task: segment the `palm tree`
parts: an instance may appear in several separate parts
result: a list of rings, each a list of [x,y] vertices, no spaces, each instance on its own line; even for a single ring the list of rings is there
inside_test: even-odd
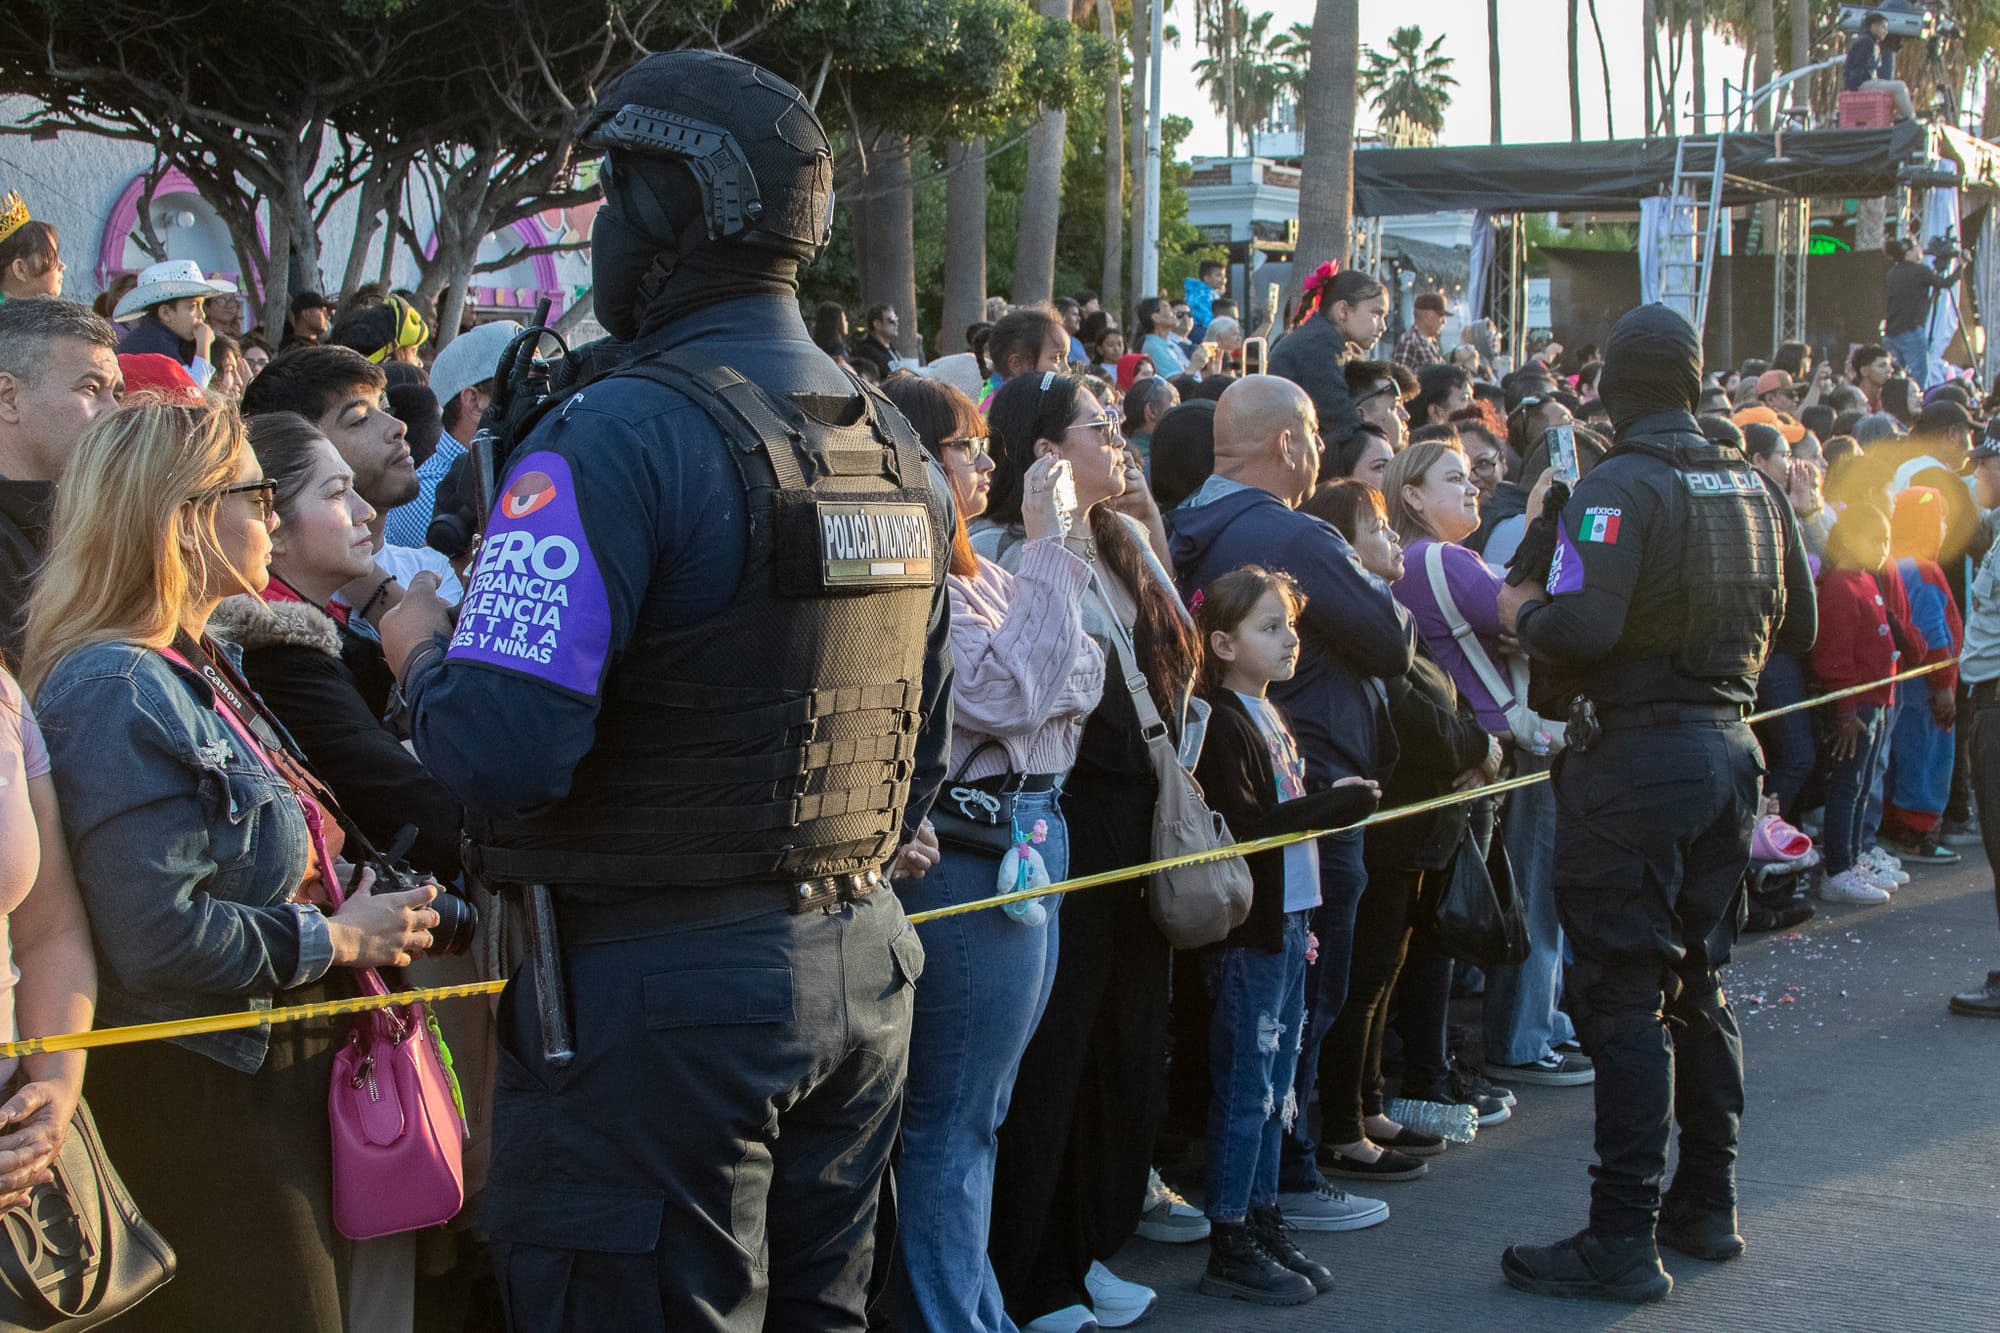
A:
[[[1387,54],[1367,47],[1363,49],[1364,64],[1354,85],[1357,91],[1367,95],[1383,123],[1401,117],[1434,136],[1443,129],[1444,114],[1458,81],[1449,72],[1454,59],[1438,54],[1445,39],[1441,36],[1425,45],[1421,29],[1414,25],[1399,28],[1391,37]]]
[[[1063,110],[1045,108],[1030,130],[1010,297],[1017,303],[1048,301],[1053,293],[1055,256],[1062,189],[1062,166],[1066,141],[1067,115]],[[1040,0],[1042,17],[1068,22],[1071,17],[1070,0]]]
[[[1597,8],[1597,0],[1587,0],[1587,5],[1600,55],[1607,121],[1607,138],[1616,139],[1613,112],[1612,81],[1607,52]],[[1495,120],[1497,125],[1497,107]]]
[[[1490,143],[1497,146],[1502,143],[1501,88],[1501,68],[1499,36],[1498,0],[1488,0],[1487,6],[1490,128]]]
[[[1101,299],[1107,309],[1115,308],[1123,281],[1123,206],[1125,186],[1123,94],[1119,60],[1110,60],[1106,76],[1105,105],[1105,217],[1103,229],[1105,252],[1100,282]],[[1112,0],[1096,0],[1100,35],[1108,48],[1116,52],[1116,29]]]
[[[1212,54],[1196,61],[1193,67],[1198,83],[1208,91],[1213,107],[1226,117],[1229,156],[1234,156],[1234,130],[1242,127],[1254,155],[1254,129],[1268,119],[1278,98],[1297,84],[1300,67],[1293,54],[1300,24],[1291,33],[1272,38],[1268,30],[1273,16],[1269,11],[1249,19],[1237,3],[1238,31],[1228,54]]]
[[[1323,261],[1347,259],[1352,233],[1353,156],[1356,100],[1350,93],[1357,85],[1359,45],[1359,0],[1316,0],[1307,77],[1303,91],[1300,120],[1303,139],[1299,235],[1294,257],[1292,297],[1296,298],[1302,281]]]
[[[1573,142],[1581,142],[1581,122],[1579,68],[1579,0],[1567,0],[1567,68],[1570,116]]]

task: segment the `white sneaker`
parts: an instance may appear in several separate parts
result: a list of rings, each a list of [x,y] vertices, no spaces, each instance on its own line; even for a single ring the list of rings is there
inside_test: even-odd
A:
[[[1860,877],[1886,893],[1893,894],[1900,884],[1889,873],[1864,860],[1857,862],[1853,868],[1852,873]]]
[[[1880,877],[1889,879],[1896,885],[1907,884],[1910,878],[1901,861],[1880,847],[1871,847],[1857,858],[1859,862],[1878,872]]]
[[[1387,1221],[1390,1211],[1386,1202],[1349,1193],[1322,1180],[1314,1190],[1280,1193],[1278,1203],[1287,1223],[1303,1231],[1349,1231],[1369,1228]]]
[[[1082,1305],[1072,1305],[1037,1318],[1022,1326],[1024,1333],[1093,1333],[1101,1327],[1088,1308]]]
[[[1149,1174],[1148,1186],[1137,1234],[1155,1243],[1180,1244],[1208,1239],[1211,1230],[1209,1221],[1203,1213],[1189,1204],[1184,1197],[1164,1184],[1155,1168]]]
[[[1880,904],[1890,901],[1890,894],[1876,885],[1858,865],[1849,871],[1827,877],[1820,885],[1818,895],[1822,901],[1864,904]]]
[[[1120,1279],[1100,1262],[1093,1260],[1086,1276],[1086,1288],[1091,1300],[1093,1317],[1097,1326],[1105,1329],[1126,1327],[1135,1324],[1146,1316],[1157,1302],[1159,1294],[1152,1288]]]

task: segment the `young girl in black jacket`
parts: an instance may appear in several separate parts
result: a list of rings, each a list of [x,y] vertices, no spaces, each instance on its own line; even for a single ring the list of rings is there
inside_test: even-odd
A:
[[[1312,943],[1307,923],[1320,898],[1316,845],[1305,841],[1248,857],[1255,889],[1250,915],[1205,961],[1215,1007],[1208,1040],[1212,1088],[1208,1118],[1206,1210],[1211,1223],[1209,1264],[1198,1288],[1206,1294],[1280,1305],[1300,1303],[1331,1287],[1331,1274],[1288,1242],[1278,1200],[1280,1138],[1296,1113],[1291,1092],[1305,1005],[1305,970]],[[1265,697],[1268,684],[1294,674],[1300,642],[1295,626],[1303,600],[1290,577],[1247,565],[1212,581],[1197,597],[1196,612],[1203,647],[1202,690],[1213,709],[1196,773],[1205,793],[1239,840],[1351,824],[1375,808],[1375,783],[1352,777],[1320,792],[1307,792],[1303,759],[1284,714]]]

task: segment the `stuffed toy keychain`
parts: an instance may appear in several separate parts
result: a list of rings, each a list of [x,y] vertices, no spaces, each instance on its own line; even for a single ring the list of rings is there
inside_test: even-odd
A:
[[[1017,819],[1013,825],[1012,833],[1014,845],[1002,860],[998,876],[998,886],[1000,894],[1015,894],[1048,886],[1051,882],[1043,859],[1032,845],[1047,839],[1047,822],[1038,818],[1029,834],[1024,835]],[[1040,899],[1030,899],[1003,905],[1003,911],[1019,923],[1028,926],[1041,926],[1047,921],[1047,912]]]

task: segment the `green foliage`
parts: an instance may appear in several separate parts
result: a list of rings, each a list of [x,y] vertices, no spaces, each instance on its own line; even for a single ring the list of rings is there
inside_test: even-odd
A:
[[[1356,91],[1368,96],[1381,121],[1388,122],[1400,117],[1435,134],[1442,130],[1445,112],[1458,81],[1449,73],[1454,59],[1439,54],[1445,37],[1441,35],[1426,46],[1421,28],[1414,25],[1398,28],[1392,36],[1386,53],[1364,46]]]
[[[1231,3],[1235,18],[1234,38],[1221,49],[1196,61],[1193,67],[1198,83],[1208,91],[1213,106],[1248,136],[1269,117],[1278,98],[1299,86],[1304,76],[1304,59],[1295,55],[1291,34],[1270,35],[1269,29],[1274,14],[1267,12],[1251,17],[1240,3]],[[1230,83],[1227,75],[1233,65],[1235,108],[1229,106]]]

